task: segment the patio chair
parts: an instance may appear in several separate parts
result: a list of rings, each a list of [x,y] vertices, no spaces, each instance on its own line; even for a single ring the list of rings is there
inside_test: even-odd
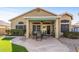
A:
[[[43,37],[43,36],[42,32],[37,32],[36,36],[36,40],[41,39],[42,41]]]
[[[35,39],[37,34],[36,33],[35,31],[32,31],[32,35],[31,35],[33,39]]]

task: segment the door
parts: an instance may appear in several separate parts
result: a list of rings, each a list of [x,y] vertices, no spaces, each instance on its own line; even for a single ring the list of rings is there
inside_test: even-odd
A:
[[[40,25],[33,25],[33,33],[40,32]]]
[[[50,26],[47,26],[47,34],[50,34]]]

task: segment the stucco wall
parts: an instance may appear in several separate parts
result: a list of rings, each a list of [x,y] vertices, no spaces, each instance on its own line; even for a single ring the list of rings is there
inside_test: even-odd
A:
[[[26,23],[26,19],[24,19],[24,17],[31,16],[53,16],[53,15],[47,12],[40,10],[40,12],[36,10],[33,11],[29,13],[27,13],[21,16],[15,18],[11,20],[11,28],[14,29],[15,29],[16,25],[17,24],[19,24],[17,23],[21,21],[24,22],[25,25]]]
[[[41,10],[40,11],[36,10],[34,10],[34,11],[25,15],[26,16],[52,16],[52,14],[46,12]]]
[[[11,21],[11,29],[16,29],[16,25],[18,25],[18,22],[23,22],[25,26],[26,24],[26,19],[22,18],[24,17],[20,17],[18,18],[17,18]]]
[[[72,21],[71,17],[67,15],[63,15],[61,19],[62,20],[69,20],[69,31],[71,31],[71,21]]]
[[[62,15],[61,18],[61,20],[66,20],[64,19],[68,20],[71,20],[71,17],[67,15]]]

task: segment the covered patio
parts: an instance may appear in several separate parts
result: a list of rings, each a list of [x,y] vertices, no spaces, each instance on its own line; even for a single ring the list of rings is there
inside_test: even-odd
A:
[[[26,31],[27,29],[26,33],[26,37],[29,38],[31,36],[33,36],[33,34],[38,33],[38,34],[47,35],[55,35],[55,38],[59,38],[60,34],[60,27],[59,29],[60,25],[60,20],[59,22],[60,17],[58,16],[28,16],[30,17],[25,17],[26,20],[27,18],[27,22]]]

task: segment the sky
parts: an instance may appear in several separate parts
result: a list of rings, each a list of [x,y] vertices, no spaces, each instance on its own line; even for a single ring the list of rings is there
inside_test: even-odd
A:
[[[0,20],[2,20],[6,22],[11,22],[9,20],[17,16],[29,11],[36,8],[37,7],[0,7]],[[62,14],[66,12],[72,14],[73,16],[72,24],[77,23],[75,22],[79,22],[79,14],[78,16],[79,11],[79,7],[43,7],[41,8],[51,12],[59,15],[60,14]]]

